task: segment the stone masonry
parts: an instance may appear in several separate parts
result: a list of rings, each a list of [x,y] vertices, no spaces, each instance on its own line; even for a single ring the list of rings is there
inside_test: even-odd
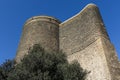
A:
[[[69,62],[72,62],[73,60],[77,60],[83,68],[90,72],[87,76],[86,80],[120,80],[120,63],[119,61],[115,50],[114,47],[110,41],[109,37],[107,33],[102,19],[98,8],[96,5],[92,4],[88,4],[81,12],[69,19],[61,23],[60,22],[60,21],[52,17],[46,16],[36,16],[31,18],[27,20],[23,28],[22,36],[20,42],[17,53],[16,58],[16,62],[19,63],[22,58],[28,53],[29,48],[33,46],[35,44],[41,44],[42,47],[45,48],[46,51],[53,52],[57,52],[60,50],[61,50],[66,53]]]

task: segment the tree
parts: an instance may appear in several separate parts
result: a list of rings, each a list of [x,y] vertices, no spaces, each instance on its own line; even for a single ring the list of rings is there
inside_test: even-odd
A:
[[[14,60],[7,60],[2,64],[0,66],[0,80],[7,80],[8,77],[10,72],[13,70],[14,64]]]
[[[29,54],[24,57],[19,64],[16,65],[13,71],[11,71],[9,75],[8,80],[84,80],[86,75],[86,71],[82,69],[78,63],[79,62],[74,62],[70,64],[68,63],[66,55],[62,52],[55,53],[51,53],[47,52],[38,44],[35,45],[34,45],[32,49],[31,48],[29,52],[28,52]]]

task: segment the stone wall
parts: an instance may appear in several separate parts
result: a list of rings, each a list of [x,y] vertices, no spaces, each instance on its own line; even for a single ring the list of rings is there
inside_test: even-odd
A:
[[[25,25],[24,25],[22,34],[16,57],[16,60],[18,64],[22,58],[28,53],[29,48],[33,46],[35,44],[41,44],[41,45],[46,51],[51,52],[58,52],[59,50],[63,50],[67,55],[69,63],[70,62],[74,61],[72,60],[77,60],[83,68],[90,72],[87,76],[87,79],[85,80],[120,80],[120,63],[116,54],[114,47],[111,43],[109,39],[109,37],[107,33],[98,8],[97,6],[93,4],[89,4],[79,13],[71,18],[60,24],[60,22],[56,19],[52,17],[44,16],[39,16],[33,17],[26,21]]]
[[[25,25],[24,25],[22,34],[20,42],[17,53],[16,58],[16,62],[20,62],[20,61],[24,56],[24,55],[28,53],[29,48],[33,46],[35,44],[41,44],[42,47],[46,49],[44,50],[51,52],[51,51],[54,52],[52,51],[58,52],[59,50],[59,24],[60,22],[56,19],[52,17],[44,16],[36,16],[31,18],[27,21],[26,21]]]
[[[104,38],[102,38],[102,43],[104,51],[104,53],[106,57],[107,62],[109,69],[112,79],[113,80],[120,80],[120,65],[116,52],[114,47],[109,40],[108,40]]]
[[[86,8],[81,11],[83,12],[81,12],[77,15],[75,16],[71,19],[60,24],[60,48],[64,51],[66,52],[67,50],[67,54],[72,54],[83,49],[89,45],[96,40],[99,36],[103,36],[108,39],[109,39],[105,30],[103,26],[104,25],[101,18],[98,8],[94,5],[87,5],[89,6],[85,7]],[[67,44],[64,44],[65,43]]]
[[[94,42],[82,50],[74,53],[74,54],[68,56],[68,61],[71,62],[74,60],[76,60],[80,63],[81,67],[82,67],[89,72],[87,76],[87,79],[85,80],[112,80],[111,77],[107,63],[106,58],[104,52],[104,51],[102,43],[101,38],[98,39]]]
[[[116,56],[115,50],[113,48],[113,46],[112,46],[107,33],[105,29],[104,24],[100,15],[99,9],[98,9],[96,5],[92,4],[89,4],[79,13],[66,21],[60,24],[59,36],[60,42],[60,49],[61,49],[68,55],[68,59],[70,62],[74,60],[76,60],[80,63],[82,67],[90,72],[88,75],[87,80],[120,80],[119,75],[120,77],[120,71],[117,71],[119,67],[119,64],[118,59]],[[112,67],[113,65],[117,67],[116,69]],[[117,65],[114,65],[115,64]]]

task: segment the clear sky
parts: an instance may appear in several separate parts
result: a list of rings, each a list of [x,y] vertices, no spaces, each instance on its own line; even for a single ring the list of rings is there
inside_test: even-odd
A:
[[[110,37],[111,41],[114,45],[119,56],[119,60],[120,58],[120,0],[0,0],[0,64],[7,59],[11,59],[15,57],[21,34],[24,23],[27,19],[33,16],[40,15],[44,15],[53,16],[57,18],[62,22],[78,13],[79,12],[89,3],[93,3],[97,5],[99,8],[103,19],[107,30]]]

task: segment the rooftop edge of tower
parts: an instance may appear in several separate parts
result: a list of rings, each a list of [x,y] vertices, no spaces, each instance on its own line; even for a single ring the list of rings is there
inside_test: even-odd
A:
[[[92,7],[97,7],[97,5],[93,3],[90,3],[86,6],[84,7],[86,8],[89,7],[87,8]]]
[[[85,10],[86,12],[86,9],[91,8],[98,8],[97,5],[94,4],[94,3],[90,3],[86,5],[80,12],[73,16],[69,18],[60,24],[61,25],[62,25],[68,22],[69,21],[70,21],[79,15],[81,15],[81,12],[82,14]]]
[[[39,21],[37,20],[41,21],[45,21],[54,23],[59,25],[61,22],[61,21],[53,17],[49,16],[34,16],[30,18],[25,22],[25,25],[30,23],[34,21]]]

